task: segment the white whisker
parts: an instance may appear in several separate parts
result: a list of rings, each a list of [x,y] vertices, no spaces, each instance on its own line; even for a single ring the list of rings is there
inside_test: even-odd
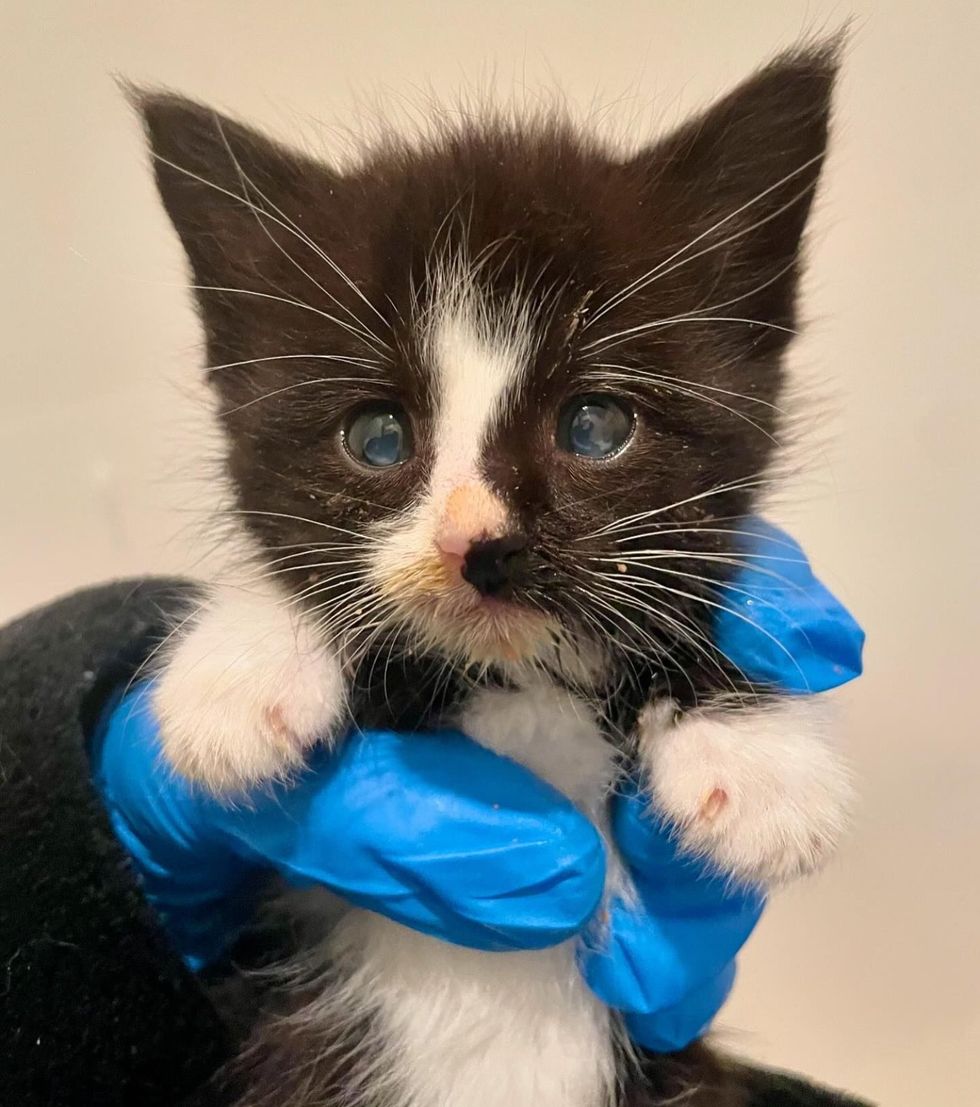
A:
[[[226,286],[189,284],[185,286],[192,290],[244,295],[252,296],[289,305],[310,312],[335,324],[348,333],[356,337],[375,352],[379,352],[354,328],[349,324],[322,310],[295,298],[252,290]]]
[[[642,367],[635,367],[613,363],[590,363],[589,368],[619,371],[620,375],[611,374],[608,378],[602,373],[603,379],[613,379],[619,381],[627,381],[637,379],[683,385],[693,390],[714,392],[764,406],[782,415],[787,414],[784,410],[772,403],[763,399],[705,383],[667,375]]]
[[[347,383],[364,384],[363,378],[347,377],[335,377],[331,378],[316,378],[299,381],[270,391],[219,413],[222,417],[237,413],[256,404],[275,397],[304,387],[325,384]],[[388,382],[382,382],[387,387],[395,387]]]
[[[705,499],[728,492],[744,490],[775,482],[772,478],[755,477],[716,486],[708,490],[664,506],[637,513],[618,519],[574,540],[578,542],[589,540],[624,529],[628,524],[643,522],[651,518]]]
[[[382,368],[381,363],[376,360],[343,355],[304,353],[302,354],[284,354],[242,359],[237,361],[205,366],[204,372],[216,372],[229,369],[274,361],[297,360],[320,360],[360,366],[367,368]]]
[[[239,176],[241,182],[251,188],[280,218],[275,221],[292,233],[305,244],[340,277],[340,278],[378,318],[384,326],[388,327],[388,321],[342,268],[279,207],[245,173],[230,145],[225,134],[220,115],[215,113],[214,118],[223,142]],[[363,327],[365,331],[382,344],[387,345],[348,307],[314,281],[323,291]],[[309,279],[314,280],[305,270],[301,270]],[[274,218],[264,211],[267,218]]]
[[[607,312],[649,285],[657,277],[665,274],[670,263],[686,254],[688,250],[774,191],[822,160],[823,152],[806,161],[776,182],[764,189],[696,236],[648,272],[632,282],[601,305],[586,324],[587,329]],[[809,184],[778,209],[751,225],[693,255],[685,257],[681,265],[739,238],[763,225],[797,202],[815,187],[815,183]]]
[[[793,664],[805,680],[805,675],[793,655],[782,642],[763,627],[754,622],[743,613],[736,609],[696,594],[671,587],[662,583],[642,578],[636,578],[633,583],[640,584],[684,598],[727,613],[757,630],[770,640]],[[601,574],[611,579],[611,574]]]
[[[727,411],[744,421],[762,434],[777,446],[781,445],[779,441],[768,431],[749,416],[713,397],[704,395],[698,391],[672,383],[666,378],[660,378],[656,381],[664,390],[671,391],[694,398]],[[603,374],[601,379],[610,381],[635,382],[636,377],[624,374],[620,375],[614,374],[609,375]],[[644,379],[657,379],[648,376]]]
[[[642,592],[631,602],[636,609],[644,612],[655,621],[665,623],[677,632],[695,651],[695,655],[702,658],[721,674],[726,683],[735,694],[742,695],[740,690],[718,660],[718,655],[729,662],[735,672],[749,685],[749,679],[742,669],[695,624],[677,607],[666,600],[662,601],[668,610],[674,613],[675,618],[656,605]],[[603,574],[593,574],[605,580],[605,592],[620,603],[631,603],[630,599],[623,596],[622,590],[611,586],[616,585],[636,589],[641,582],[638,578],[625,578],[621,575]]]
[[[760,327],[794,335],[799,333],[793,328],[770,322],[751,318],[724,316],[711,316],[686,315],[656,320],[631,327],[585,345],[582,349],[584,353],[606,350],[621,344],[630,338],[667,327],[693,323],[733,323]]]
[[[266,296],[270,299],[279,299],[283,302],[311,311],[333,322],[380,354],[379,345],[390,350],[390,346],[365,327],[362,321],[334,297],[330,293],[325,293],[337,303],[358,322],[356,326],[339,319],[332,315],[297,299],[282,297]],[[153,157],[158,161],[191,178],[230,197],[243,204],[254,212],[262,225],[259,216],[263,215],[292,233],[292,229],[279,220],[258,208],[245,197],[222,187],[165,158],[154,152]],[[246,290],[216,288],[208,286],[190,285],[193,289],[233,292],[243,292]],[[283,251],[292,263],[305,272],[287,252]],[[282,250],[282,246],[273,239],[271,240]],[[268,229],[263,227],[264,232],[268,235]],[[315,280],[322,291],[326,292]]]
[[[718,653],[727,658],[696,625],[690,622],[678,608],[664,601],[667,607],[677,618],[667,614],[662,608],[652,604],[646,596],[631,598],[623,595],[622,588],[613,588],[612,584],[629,586],[629,581],[606,574],[592,574],[606,583],[598,585],[606,595],[618,603],[630,606],[658,624],[669,627],[693,648],[696,656],[702,658],[720,673],[733,692],[738,693],[737,686],[714,654]],[[682,669],[683,674],[697,696],[689,674]],[[742,672],[735,666],[737,672]]]
[[[292,514],[258,510],[240,509],[229,509],[228,514],[285,519],[346,534],[363,540],[368,543],[375,540],[370,536],[350,529]]]

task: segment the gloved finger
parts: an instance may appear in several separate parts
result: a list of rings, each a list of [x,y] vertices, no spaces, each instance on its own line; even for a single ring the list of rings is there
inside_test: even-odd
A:
[[[639,876],[668,888],[678,885],[681,889],[712,875],[702,860],[681,853],[674,828],[651,807],[651,800],[633,780],[625,780],[612,802],[610,815],[612,834],[620,854],[635,879]]]
[[[752,901],[762,900],[759,890],[738,886],[731,877],[715,868],[704,858],[683,852],[674,827],[654,810],[648,797],[634,782],[626,782],[613,802],[610,815],[613,837],[635,885],[641,888],[649,900],[657,899],[661,913],[675,915],[701,910],[712,901],[730,903],[742,897]]]
[[[764,906],[760,898],[740,896],[720,901],[711,896],[698,908],[691,901],[683,914],[667,915],[657,900],[644,900],[642,891],[635,903],[618,900],[611,905],[607,932],[597,940],[593,936],[583,941],[579,956],[580,967],[590,988],[606,1004],[624,1012],[650,1014],[671,1007],[718,972],[738,952],[754,928]]]
[[[350,737],[335,755],[320,750],[297,780],[268,789],[248,807],[229,808],[212,802],[209,818],[240,852],[246,851],[293,879],[322,883],[355,904],[374,910],[414,928],[463,945],[484,949],[542,948],[576,934],[592,915],[602,894],[606,864],[601,839],[592,824],[562,795],[516,763],[500,757],[455,732],[409,734],[377,731]]]
[[[752,680],[795,693],[821,692],[845,683],[861,674],[864,632],[844,606],[814,574],[804,551],[788,534],[759,517],[751,517],[739,533],[741,545],[736,556],[743,562],[732,581],[725,586],[724,605],[716,610],[715,639],[720,650]]]
[[[601,933],[589,935],[583,942],[579,962],[590,988],[609,1006],[639,1014],[653,1013],[679,1003],[686,994],[716,974],[733,959],[754,928],[764,908],[764,898],[757,890],[738,886],[721,874],[714,873],[702,860],[681,855],[669,827],[649,809],[645,796],[632,785],[616,798],[612,812],[613,835],[633,882],[630,894],[617,896],[610,905],[607,924]]]
[[[735,961],[726,964],[717,974],[690,991],[678,1004],[649,1014],[627,1014],[624,1020],[629,1037],[639,1045],[653,1052],[662,1053],[676,1052],[705,1034],[730,994],[736,974]]]
[[[104,802],[107,816],[140,877],[143,894],[164,921],[173,943],[194,971],[217,959],[250,918],[261,891],[253,863],[224,848],[215,846],[207,834],[202,835],[197,801],[188,785],[173,774],[161,761],[158,730],[150,700],[150,686],[142,685],[131,691],[120,689],[106,705],[92,736],[90,752],[94,783]]]

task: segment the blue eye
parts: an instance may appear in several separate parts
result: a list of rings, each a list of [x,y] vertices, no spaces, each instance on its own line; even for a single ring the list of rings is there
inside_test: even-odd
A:
[[[380,468],[395,466],[407,460],[411,453],[410,430],[407,415],[400,407],[387,405],[362,409],[349,423],[344,434],[344,442],[348,451],[355,460],[366,466]]]
[[[596,460],[608,458],[622,450],[628,442],[634,429],[634,415],[619,400],[603,395],[587,395],[574,398],[564,409],[559,421],[557,440],[562,449],[581,457]]]

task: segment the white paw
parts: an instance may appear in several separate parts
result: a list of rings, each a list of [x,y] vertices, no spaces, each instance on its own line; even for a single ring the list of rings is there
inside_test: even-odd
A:
[[[178,639],[158,678],[154,701],[165,759],[179,774],[219,794],[239,793],[262,781],[287,775],[298,766],[313,743],[331,738],[344,713],[345,691],[340,662],[326,651],[296,613],[275,595],[230,590],[218,591]]]
[[[640,750],[655,808],[675,825],[683,850],[707,858],[720,870],[742,882],[766,886],[783,882],[818,868],[830,856],[844,828],[851,795],[850,777],[839,755],[826,741],[827,706],[816,697],[777,700],[762,708],[700,709],[681,716],[675,723],[660,707],[648,709],[640,719]]]

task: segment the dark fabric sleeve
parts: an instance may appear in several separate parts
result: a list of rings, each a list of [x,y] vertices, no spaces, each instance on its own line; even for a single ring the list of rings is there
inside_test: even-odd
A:
[[[749,1098],[748,1107],[874,1107],[869,1101],[855,1099],[844,1093],[812,1085],[794,1075],[742,1066]]]
[[[148,580],[104,585],[68,597],[29,614],[0,631],[0,1104],[24,1107],[224,1107],[225,1098],[208,1079],[228,1058],[233,1036],[199,982],[173,952],[141,893],[91,783],[85,741],[108,695],[137,670],[196,596],[193,585],[181,581]],[[862,1107],[858,1102],[812,1086],[797,1078],[739,1066],[748,1107]]]
[[[226,1056],[228,1045],[222,1023],[196,980],[170,948],[140,893],[89,780],[85,734],[109,689],[127,678],[165,634],[170,619],[193,598],[191,587],[179,582],[121,582],[81,592],[27,615],[0,633],[0,1102],[20,1106],[160,1104],[173,1107],[194,1092],[196,1102],[209,1102],[201,1086]]]

